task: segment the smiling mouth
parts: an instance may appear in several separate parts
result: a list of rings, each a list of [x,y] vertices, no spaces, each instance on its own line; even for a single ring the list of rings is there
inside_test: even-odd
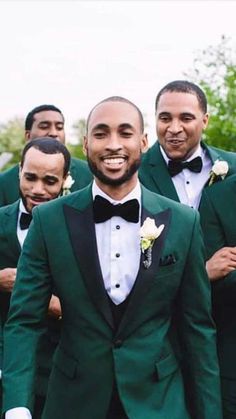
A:
[[[111,166],[119,166],[123,164],[127,159],[127,157],[123,156],[106,156],[108,157],[103,157],[102,160],[106,165]]]
[[[49,200],[45,198],[33,197],[27,197],[31,200],[30,201],[36,204],[38,204],[43,203],[48,201]]]

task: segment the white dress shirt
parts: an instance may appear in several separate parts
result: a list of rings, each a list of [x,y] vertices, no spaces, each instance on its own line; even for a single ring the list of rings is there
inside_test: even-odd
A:
[[[141,207],[140,205],[139,216],[139,222],[135,223],[129,222],[118,216],[115,216],[104,222],[95,224],[96,239],[100,264],[105,288],[109,296],[116,305],[122,303],[128,296],[135,282],[139,268],[141,251],[140,248],[140,225]],[[119,201],[114,200],[100,189],[94,181],[92,188],[93,198],[98,194],[103,197],[113,204],[123,203],[132,199],[137,199],[141,204],[141,188],[138,181],[136,186],[126,197]]]
[[[178,174],[172,177],[173,182],[179,198],[180,202],[189,206],[195,209],[198,209],[200,201],[203,188],[209,178],[210,172],[212,167],[212,163],[205,150],[199,145],[196,150],[189,159],[185,161],[190,161],[195,158],[201,156],[203,165],[200,173],[195,173],[191,171],[187,168],[185,168]],[[160,147],[161,152],[166,163],[168,166],[169,159],[166,154],[162,147]]]
[[[18,216],[17,229],[17,235],[19,243],[22,248],[23,244],[28,232],[28,229],[26,229],[22,230],[20,227],[20,218],[22,213],[29,213],[26,209],[22,201],[23,200],[20,200]]]

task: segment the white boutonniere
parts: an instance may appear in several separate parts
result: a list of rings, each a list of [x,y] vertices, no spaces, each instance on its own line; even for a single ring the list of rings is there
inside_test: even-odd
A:
[[[69,172],[66,178],[63,183],[62,190],[62,196],[67,195],[71,193],[70,189],[74,183],[75,182],[71,175],[70,174]]]
[[[213,165],[211,171],[210,170],[210,175],[209,186],[212,185],[219,176],[223,179],[224,179],[229,169],[228,163],[226,161],[222,161],[218,159],[217,159]]]
[[[155,241],[161,234],[165,226],[163,224],[158,227],[155,224],[155,220],[148,217],[147,217],[142,226],[140,229],[140,233],[141,239],[140,243],[142,252],[145,256],[145,258],[143,262],[144,267],[147,269],[149,268],[152,262],[152,248]]]

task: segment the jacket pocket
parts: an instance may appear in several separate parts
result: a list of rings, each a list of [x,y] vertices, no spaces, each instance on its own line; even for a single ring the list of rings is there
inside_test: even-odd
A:
[[[170,375],[176,371],[178,368],[179,370],[179,365],[174,355],[175,354],[169,354],[168,356],[163,359],[162,359],[156,363],[156,369],[158,380],[160,380]]]
[[[54,358],[53,363],[63,374],[72,379],[76,377],[77,373],[77,364],[78,364],[76,360],[69,356],[64,352],[60,349],[58,349],[55,354]]]

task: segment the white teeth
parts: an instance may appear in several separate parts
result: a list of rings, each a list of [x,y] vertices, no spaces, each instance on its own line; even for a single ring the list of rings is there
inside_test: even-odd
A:
[[[105,158],[104,161],[106,164],[120,164],[124,162],[124,158],[120,157],[118,159],[118,157],[116,158]]]

